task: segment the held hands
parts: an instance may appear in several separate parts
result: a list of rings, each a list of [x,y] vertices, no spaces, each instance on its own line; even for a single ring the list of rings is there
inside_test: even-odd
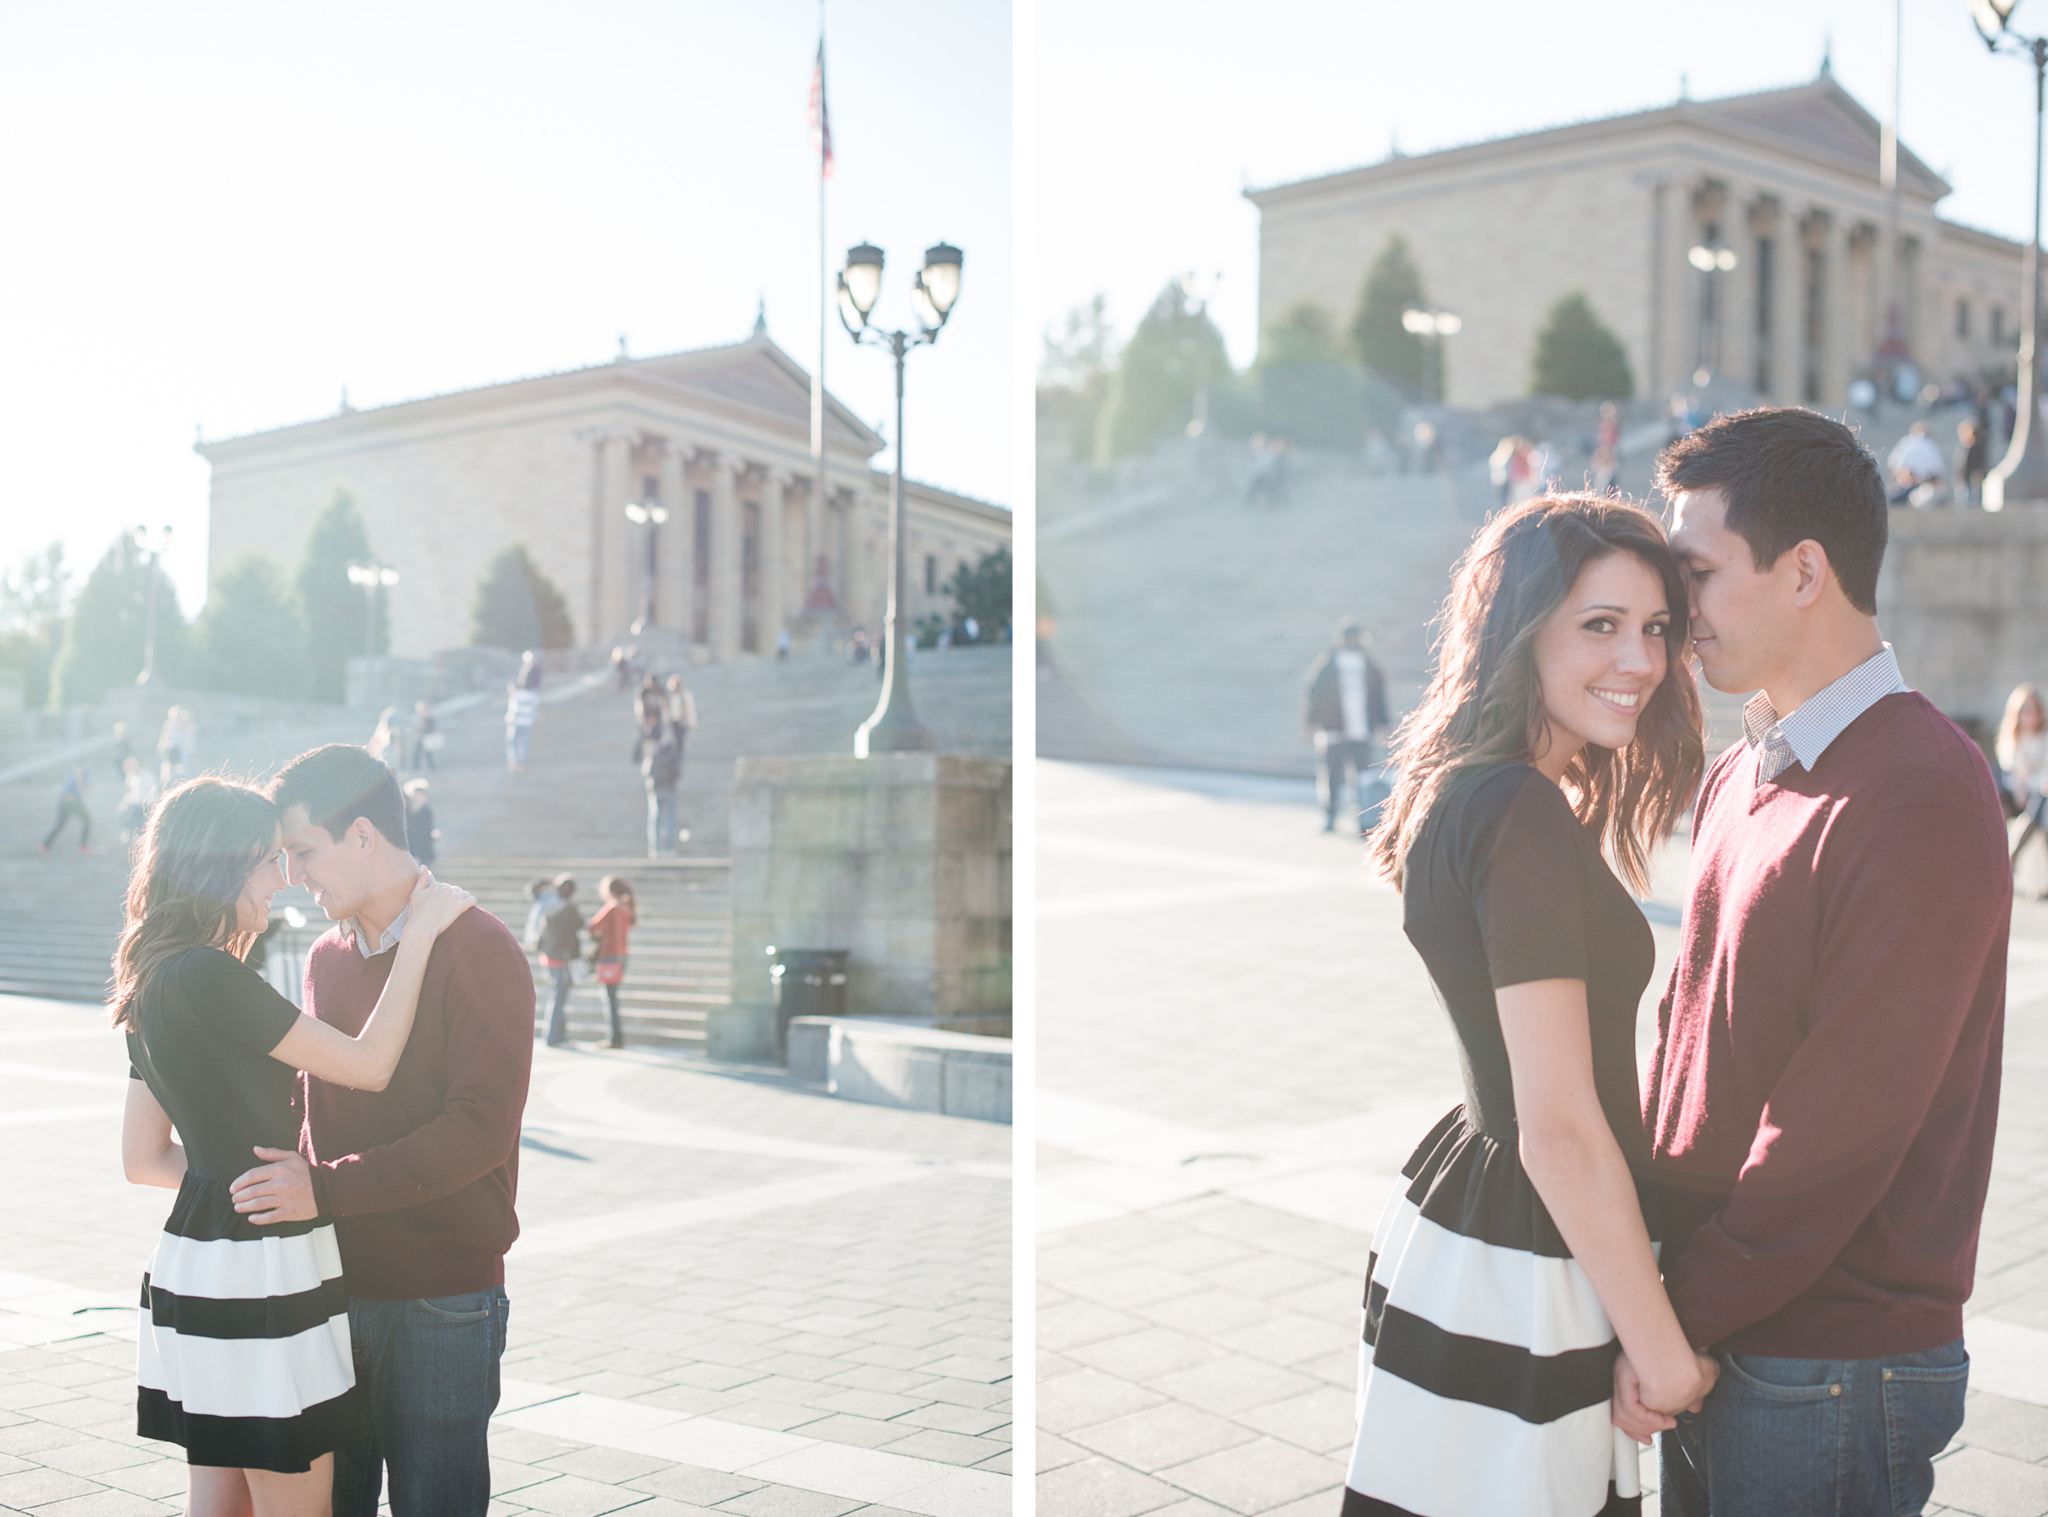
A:
[[[474,895],[456,886],[436,881],[429,867],[421,866],[408,907],[408,928],[418,928],[430,944],[464,912],[477,903]]]
[[[1646,1382],[1624,1352],[1616,1358],[1614,1370],[1614,1392],[1611,1417],[1613,1424],[1633,1440],[1648,1446],[1656,1433],[1674,1429],[1676,1412],[1697,1413],[1719,1378],[1720,1364],[1711,1355],[1694,1352],[1691,1366],[1674,1366],[1674,1373],[1656,1383]]]

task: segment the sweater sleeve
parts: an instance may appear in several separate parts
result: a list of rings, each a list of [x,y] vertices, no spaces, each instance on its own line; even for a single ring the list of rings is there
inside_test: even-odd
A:
[[[1783,1007],[1784,1016],[1803,1019],[1806,1034],[1772,1089],[1730,1199],[1686,1241],[1665,1276],[1674,1307],[1692,1342],[1711,1346],[1779,1311],[1820,1279],[1884,1200],[1936,1100],[1987,973],[2001,975],[2010,904],[2003,852],[1976,810],[1956,803],[1894,807],[1862,823],[1827,867],[1811,1005]]]
[[[394,1143],[313,1165],[311,1181],[322,1213],[339,1216],[400,1210],[449,1195],[505,1163],[517,1144],[531,1070],[535,996],[531,973],[523,954],[502,947],[484,955],[448,981],[447,1090],[441,1114]]]

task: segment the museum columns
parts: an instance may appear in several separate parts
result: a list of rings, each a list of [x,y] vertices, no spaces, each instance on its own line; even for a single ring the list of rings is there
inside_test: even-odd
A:
[[[640,542],[624,516],[624,506],[639,495],[630,476],[634,432],[616,428],[605,432],[599,441],[598,496],[594,510],[594,572],[593,601],[588,636],[594,645],[612,637],[634,620],[633,601],[634,571],[639,562]]]
[[[715,662],[731,662],[740,650],[742,608],[741,603],[743,564],[737,480],[742,461],[722,452],[711,461],[708,585],[708,624],[710,655]]]
[[[694,555],[694,507],[686,472],[689,448],[671,441],[663,445],[659,463],[659,498],[670,518],[660,530],[658,604],[660,624],[689,637],[693,623]]]
[[[772,466],[764,470],[760,488],[758,541],[759,569],[757,599],[757,651],[766,655],[774,652],[783,629],[786,606],[784,547],[786,490],[790,477],[786,472]]]

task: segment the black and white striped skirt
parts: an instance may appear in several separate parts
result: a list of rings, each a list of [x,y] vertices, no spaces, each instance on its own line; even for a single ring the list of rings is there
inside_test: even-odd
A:
[[[1466,1119],[1462,1106],[1438,1123],[1411,1158],[1375,1232],[1364,1306],[1358,1393],[1358,1425],[1341,1517],[1609,1517],[1639,1513],[1638,1446],[1610,1424],[1611,1373],[1618,1348],[1610,1322],[1581,1267],[1573,1260],[1521,1166],[1515,1147],[1487,1137]]]
[[[356,1436],[358,1413],[345,1288],[333,1223],[324,1220],[259,1227],[233,1211],[227,1182],[188,1173],[143,1277],[138,1352],[138,1434],[181,1444],[190,1464],[298,1473]]]

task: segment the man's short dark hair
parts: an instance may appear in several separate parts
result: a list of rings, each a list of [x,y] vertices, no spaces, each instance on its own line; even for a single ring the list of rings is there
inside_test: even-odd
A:
[[[366,818],[384,839],[400,849],[408,849],[404,806],[399,787],[389,768],[360,745],[330,744],[306,752],[288,763],[271,782],[269,794],[280,815],[293,806],[303,807],[310,822],[324,829],[333,838],[339,838],[358,817]]]
[[[1877,578],[1888,538],[1888,507],[1879,467],[1849,426],[1803,407],[1757,408],[1719,417],[1666,448],[1658,460],[1657,485],[1667,495],[1714,488],[1724,497],[1726,528],[1746,539],[1756,568],[1767,569],[1798,542],[1810,539],[1822,546],[1851,606],[1866,614],[1875,614]]]

